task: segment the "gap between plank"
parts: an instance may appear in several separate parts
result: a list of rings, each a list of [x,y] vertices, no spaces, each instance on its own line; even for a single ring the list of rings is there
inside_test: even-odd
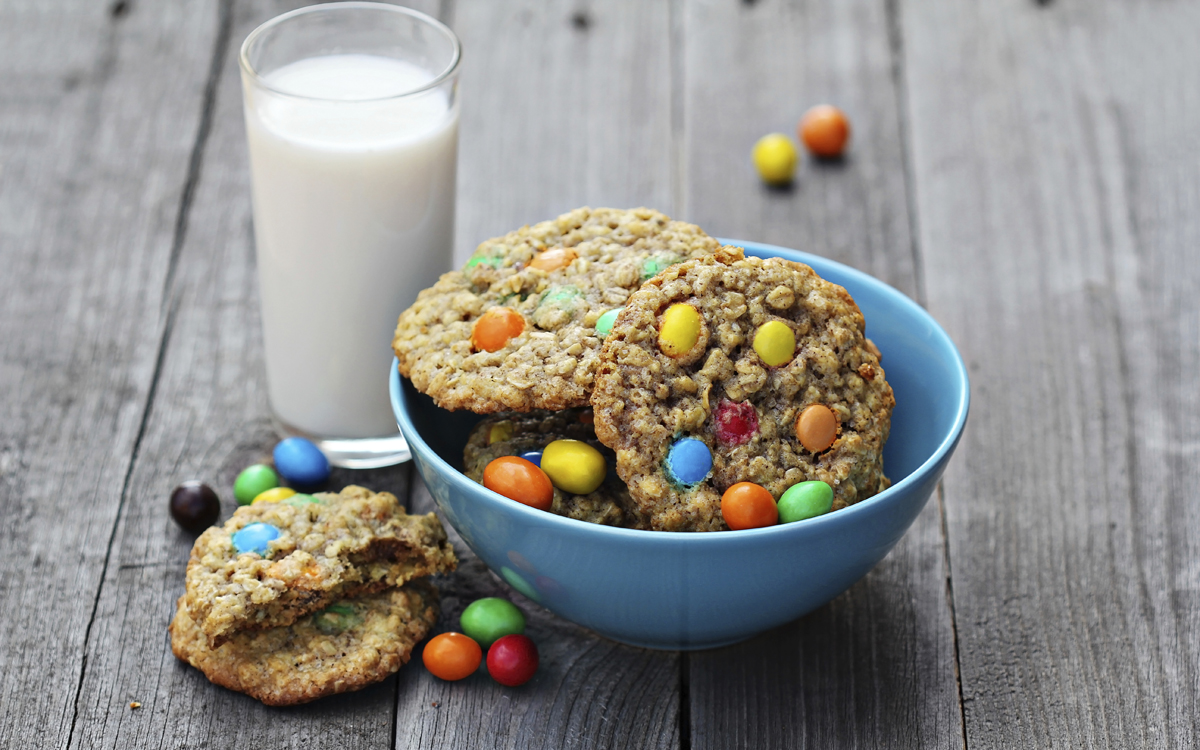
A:
[[[670,159],[671,217],[683,221],[691,220],[687,212],[688,193],[687,189],[686,128],[685,114],[686,104],[686,69],[684,57],[684,16],[681,0],[672,0],[668,5],[668,38],[670,81],[670,132],[671,144]]]
[[[88,650],[119,526],[127,500],[133,473],[147,428],[180,303],[179,297],[172,292],[174,275],[186,233],[188,218],[211,125],[216,93],[231,33],[232,19],[232,0],[221,0],[218,9],[218,23],[213,52],[205,84],[200,121],[188,164],[183,191],[181,195],[163,290],[163,303],[166,313],[145,404],[123,481],[116,512],[107,544],[100,580],[84,635],[82,647],[83,654],[66,747],[73,745],[83,687],[87,671]]]

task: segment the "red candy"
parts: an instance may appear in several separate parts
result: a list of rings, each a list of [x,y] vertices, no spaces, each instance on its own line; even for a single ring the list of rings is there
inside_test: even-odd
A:
[[[751,439],[758,432],[758,422],[756,410],[752,404],[734,402],[724,399],[718,403],[715,413],[715,429],[718,440],[729,445],[739,445]]]
[[[504,685],[512,687],[521,685],[531,680],[538,668],[539,658],[537,648],[531,639],[524,635],[514,634],[501,637],[492,644],[487,655],[487,669],[492,678]]]

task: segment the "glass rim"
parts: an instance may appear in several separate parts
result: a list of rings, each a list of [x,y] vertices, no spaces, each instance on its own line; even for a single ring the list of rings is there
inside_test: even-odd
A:
[[[461,43],[456,34],[442,22],[422,12],[406,7],[384,3],[355,1],[357,2],[330,2],[302,7],[276,16],[255,28],[242,43],[238,56],[240,68],[255,85],[275,94],[296,99],[320,102],[356,103],[386,101],[420,94],[439,87],[456,74],[462,55]],[[249,50],[261,37],[281,24],[299,16],[342,9],[374,10],[397,13],[411,17],[428,25],[440,33],[452,43],[452,53],[450,61],[446,68],[431,81],[419,87],[401,93],[363,99],[343,100],[299,94],[274,87],[249,62]]]

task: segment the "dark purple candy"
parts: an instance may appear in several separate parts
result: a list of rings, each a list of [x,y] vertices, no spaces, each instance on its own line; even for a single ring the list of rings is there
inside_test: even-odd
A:
[[[199,533],[215,523],[218,519],[220,511],[220,503],[217,494],[207,485],[192,479],[183,483],[174,489],[171,495],[169,504],[171,516],[182,528],[193,533]]]

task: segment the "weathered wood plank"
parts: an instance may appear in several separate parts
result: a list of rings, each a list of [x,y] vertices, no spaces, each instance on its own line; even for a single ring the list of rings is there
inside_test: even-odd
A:
[[[220,48],[208,136],[171,292],[171,315],[153,404],[119,524],[88,648],[87,670],[80,693],[74,746],[127,748],[227,746],[317,748],[378,748],[392,745],[395,678],[360,692],[290,709],[270,709],[245,696],[211,685],[199,672],[178,662],[171,653],[166,631],[177,597],[183,593],[185,566],[194,537],[177,528],[165,509],[171,488],[185,478],[199,478],[210,483],[223,496],[223,519],[233,512],[232,483],[237,473],[248,464],[268,459],[276,439],[268,419],[254,254],[248,168],[236,55],[242,39],[260,22],[303,3],[286,0],[268,4],[247,2],[206,5],[212,20],[227,24],[228,43]],[[365,472],[336,471],[327,486],[336,489],[351,482],[407,496],[410,469],[404,466]],[[127,707],[134,699],[143,705],[135,712]]]
[[[886,2],[879,0],[845,3],[778,2],[736,3],[711,0],[688,3],[677,34],[683,45],[685,103],[682,130],[685,153],[687,217],[722,235],[781,244],[824,255],[870,272],[916,298],[919,274],[910,231],[900,110],[902,95],[893,76],[894,54]],[[962,744],[947,577],[937,503],[934,499],[891,555],[848,593],[803,619],[739,646],[689,656],[691,747],[950,747]],[[748,157],[755,140],[771,130],[792,134],[804,109],[821,102],[835,103],[849,113],[854,131],[848,156],[834,163],[803,158],[792,190],[773,190],[761,186]]]
[[[0,583],[0,747],[65,746],[71,732],[87,634],[149,394],[164,320],[160,311],[176,223],[201,110],[205,76],[215,33],[215,15],[201,3],[149,4],[132,14],[110,4],[52,1],[0,5],[0,299]]]
[[[485,567],[452,529],[448,530],[461,559],[457,573],[439,578],[443,612],[438,631],[457,630],[462,610],[475,599],[490,596],[509,598],[527,614],[527,633],[539,646],[540,667],[535,679],[520,688],[504,688],[482,672],[456,683],[442,682],[420,667],[400,671],[396,748],[607,748],[670,748],[680,746],[679,654],[628,647],[597,636],[558,617],[513,590]],[[434,510],[433,500],[418,476],[414,481],[413,504],[414,511]]]
[[[1021,2],[933,3],[902,3],[916,191],[930,308],[948,327],[963,351],[975,383],[971,425],[944,482],[968,737],[970,747],[1193,747],[1198,741],[1200,582],[1196,447],[1199,443],[1196,367],[1200,362],[1200,276],[1195,261],[1200,225],[1200,129],[1200,53],[1194,43],[1200,22],[1198,8],[1185,3]]]

